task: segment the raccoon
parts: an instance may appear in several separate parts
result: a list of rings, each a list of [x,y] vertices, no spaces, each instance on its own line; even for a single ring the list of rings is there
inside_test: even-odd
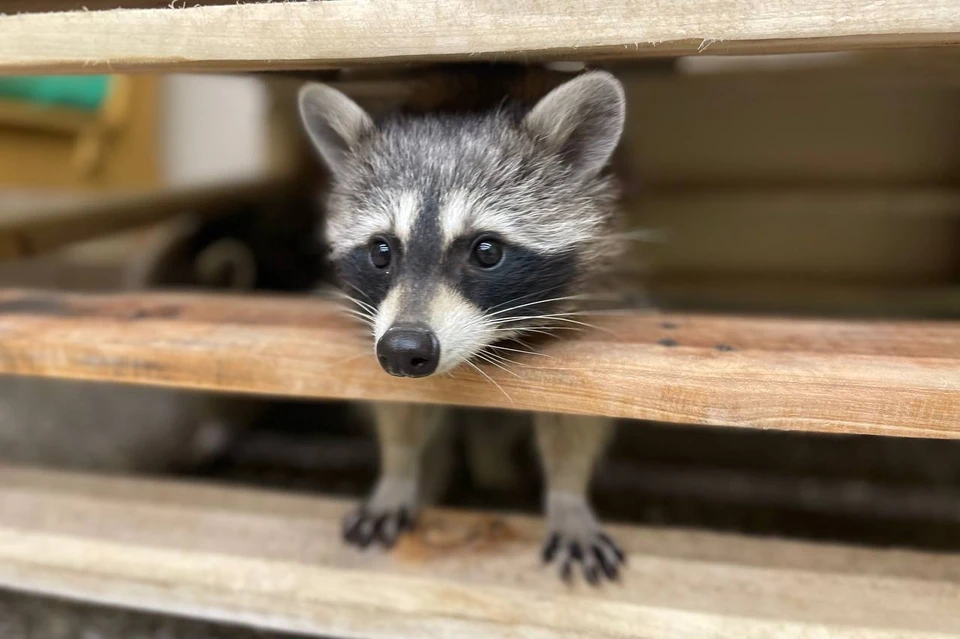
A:
[[[322,84],[305,85],[298,96],[303,125],[332,177],[327,199],[325,238],[343,288],[357,300],[373,326],[375,356],[387,374],[417,378],[448,373],[504,346],[506,341],[543,330],[552,321],[560,322],[621,250],[614,232],[617,185],[605,169],[619,141],[625,121],[625,96],[620,82],[604,71],[590,71],[559,85],[529,109],[507,104],[481,114],[391,115],[376,121],[343,93]],[[589,583],[617,578],[626,557],[617,545],[601,528],[586,498],[592,470],[610,436],[612,425],[608,419],[543,413],[533,417],[546,483],[544,500],[548,526],[542,559],[555,563],[566,580],[578,566]],[[414,526],[419,504],[421,455],[444,418],[444,408],[410,404],[379,404],[375,407],[382,460],[380,477],[369,499],[344,520],[344,537],[350,544],[392,546],[400,534]]]

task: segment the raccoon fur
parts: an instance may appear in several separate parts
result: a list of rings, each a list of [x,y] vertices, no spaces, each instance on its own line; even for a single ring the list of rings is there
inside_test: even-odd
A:
[[[506,105],[481,114],[394,115],[376,121],[347,96],[322,84],[309,84],[301,90],[299,104],[303,124],[333,178],[326,205],[325,239],[344,291],[352,297],[373,327],[375,355],[387,374],[410,377],[444,374],[499,352],[507,341],[564,325],[579,300],[621,251],[615,232],[617,188],[605,169],[620,139],[625,119],[625,97],[620,83],[610,74],[594,70],[556,87],[529,110]],[[547,484],[545,500],[549,530],[543,550],[545,561],[555,562],[566,579],[578,564],[588,582],[617,578],[625,556],[599,526],[586,497],[593,466],[608,440],[612,425],[604,418],[536,413],[534,421]],[[413,526],[419,505],[421,455],[444,417],[445,408],[411,405],[376,405],[382,460],[380,479],[369,500],[346,519],[344,529],[348,543],[393,545],[398,535]]]

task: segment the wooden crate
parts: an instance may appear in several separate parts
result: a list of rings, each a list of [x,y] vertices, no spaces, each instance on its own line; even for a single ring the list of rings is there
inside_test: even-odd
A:
[[[628,277],[652,268],[654,292],[681,307],[774,308],[875,314],[879,319],[772,318],[730,313],[627,311],[594,318],[600,328],[544,346],[549,362],[521,356],[512,374],[493,368],[422,381],[391,379],[377,369],[368,340],[332,300],[171,294],[74,295],[45,291],[5,291],[0,296],[0,373],[312,398],[399,400],[592,414],[708,425],[939,438],[960,437],[960,330],[956,256],[960,140],[955,53],[938,50],[917,65],[869,55],[804,70],[786,66],[695,73],[627,63],[641,57],[834,51],[955,45],[960,41],[960,13],[954,0],[893,1],[839,0],[653,2],[538,0],[414,3],[400,0],[189,5],[110,0],[79,12],[74,3],[45,1],[42,12],[0,15],[0,72],[331,70],[330,76],[374,101],[411,95],[409,76],[383,81],[335,71],[344,67],[460,61],[591,60],[617,70],[626,82],[631,107],[622,166],[633,185],[623,207],[637,226],[678,226],[673,244],[651,251],[651,264],[627,264]],[[524,518],[430,511],[422,528],[388,557],[344,551],[336,540],[343,503],[280,494],[9,469],[0,471],[0,583],[10,588],[278,629],[350,637],[878,637],[945,637],[959,634],[957,557],[635,527],[616,530],[631,556],[625,580],[600,591],[565,587],[533,565],[542,529]],[[42,218],[0,229],[12,248],[1,255],[22,256],[20,236],[52,248],[118,226],[113,212],[62,237]],[[163,217],[182,201],[175,198],[143,211],[143,220]],[[894,313],[949,321],[892,319]]]

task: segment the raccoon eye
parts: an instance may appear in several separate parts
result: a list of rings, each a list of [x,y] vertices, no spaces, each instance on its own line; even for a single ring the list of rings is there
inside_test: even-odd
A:
[[[385,240],[381,238],[375,238],[370,245],[370,261],[377,269],[383,269],[390,265],[391,259],[391,249],[389,243]]]
[[[474,243],[472,251],[472,256],[477,265],[483,268],[491,268],[500,263],[503,257],[503,247],[501,243],[493,238],[486,237],[482,237]]]

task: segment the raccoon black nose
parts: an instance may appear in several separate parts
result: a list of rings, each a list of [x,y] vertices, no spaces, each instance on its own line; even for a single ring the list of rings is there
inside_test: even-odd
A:
[[[391,327],[379,340],[376,347],[376,353],[380,363],[386,372],[396,376],[423,377],[431,374],[436,370],[440,357],[440,346],[436,336],[428,327],[418,324],[404,324]]]

